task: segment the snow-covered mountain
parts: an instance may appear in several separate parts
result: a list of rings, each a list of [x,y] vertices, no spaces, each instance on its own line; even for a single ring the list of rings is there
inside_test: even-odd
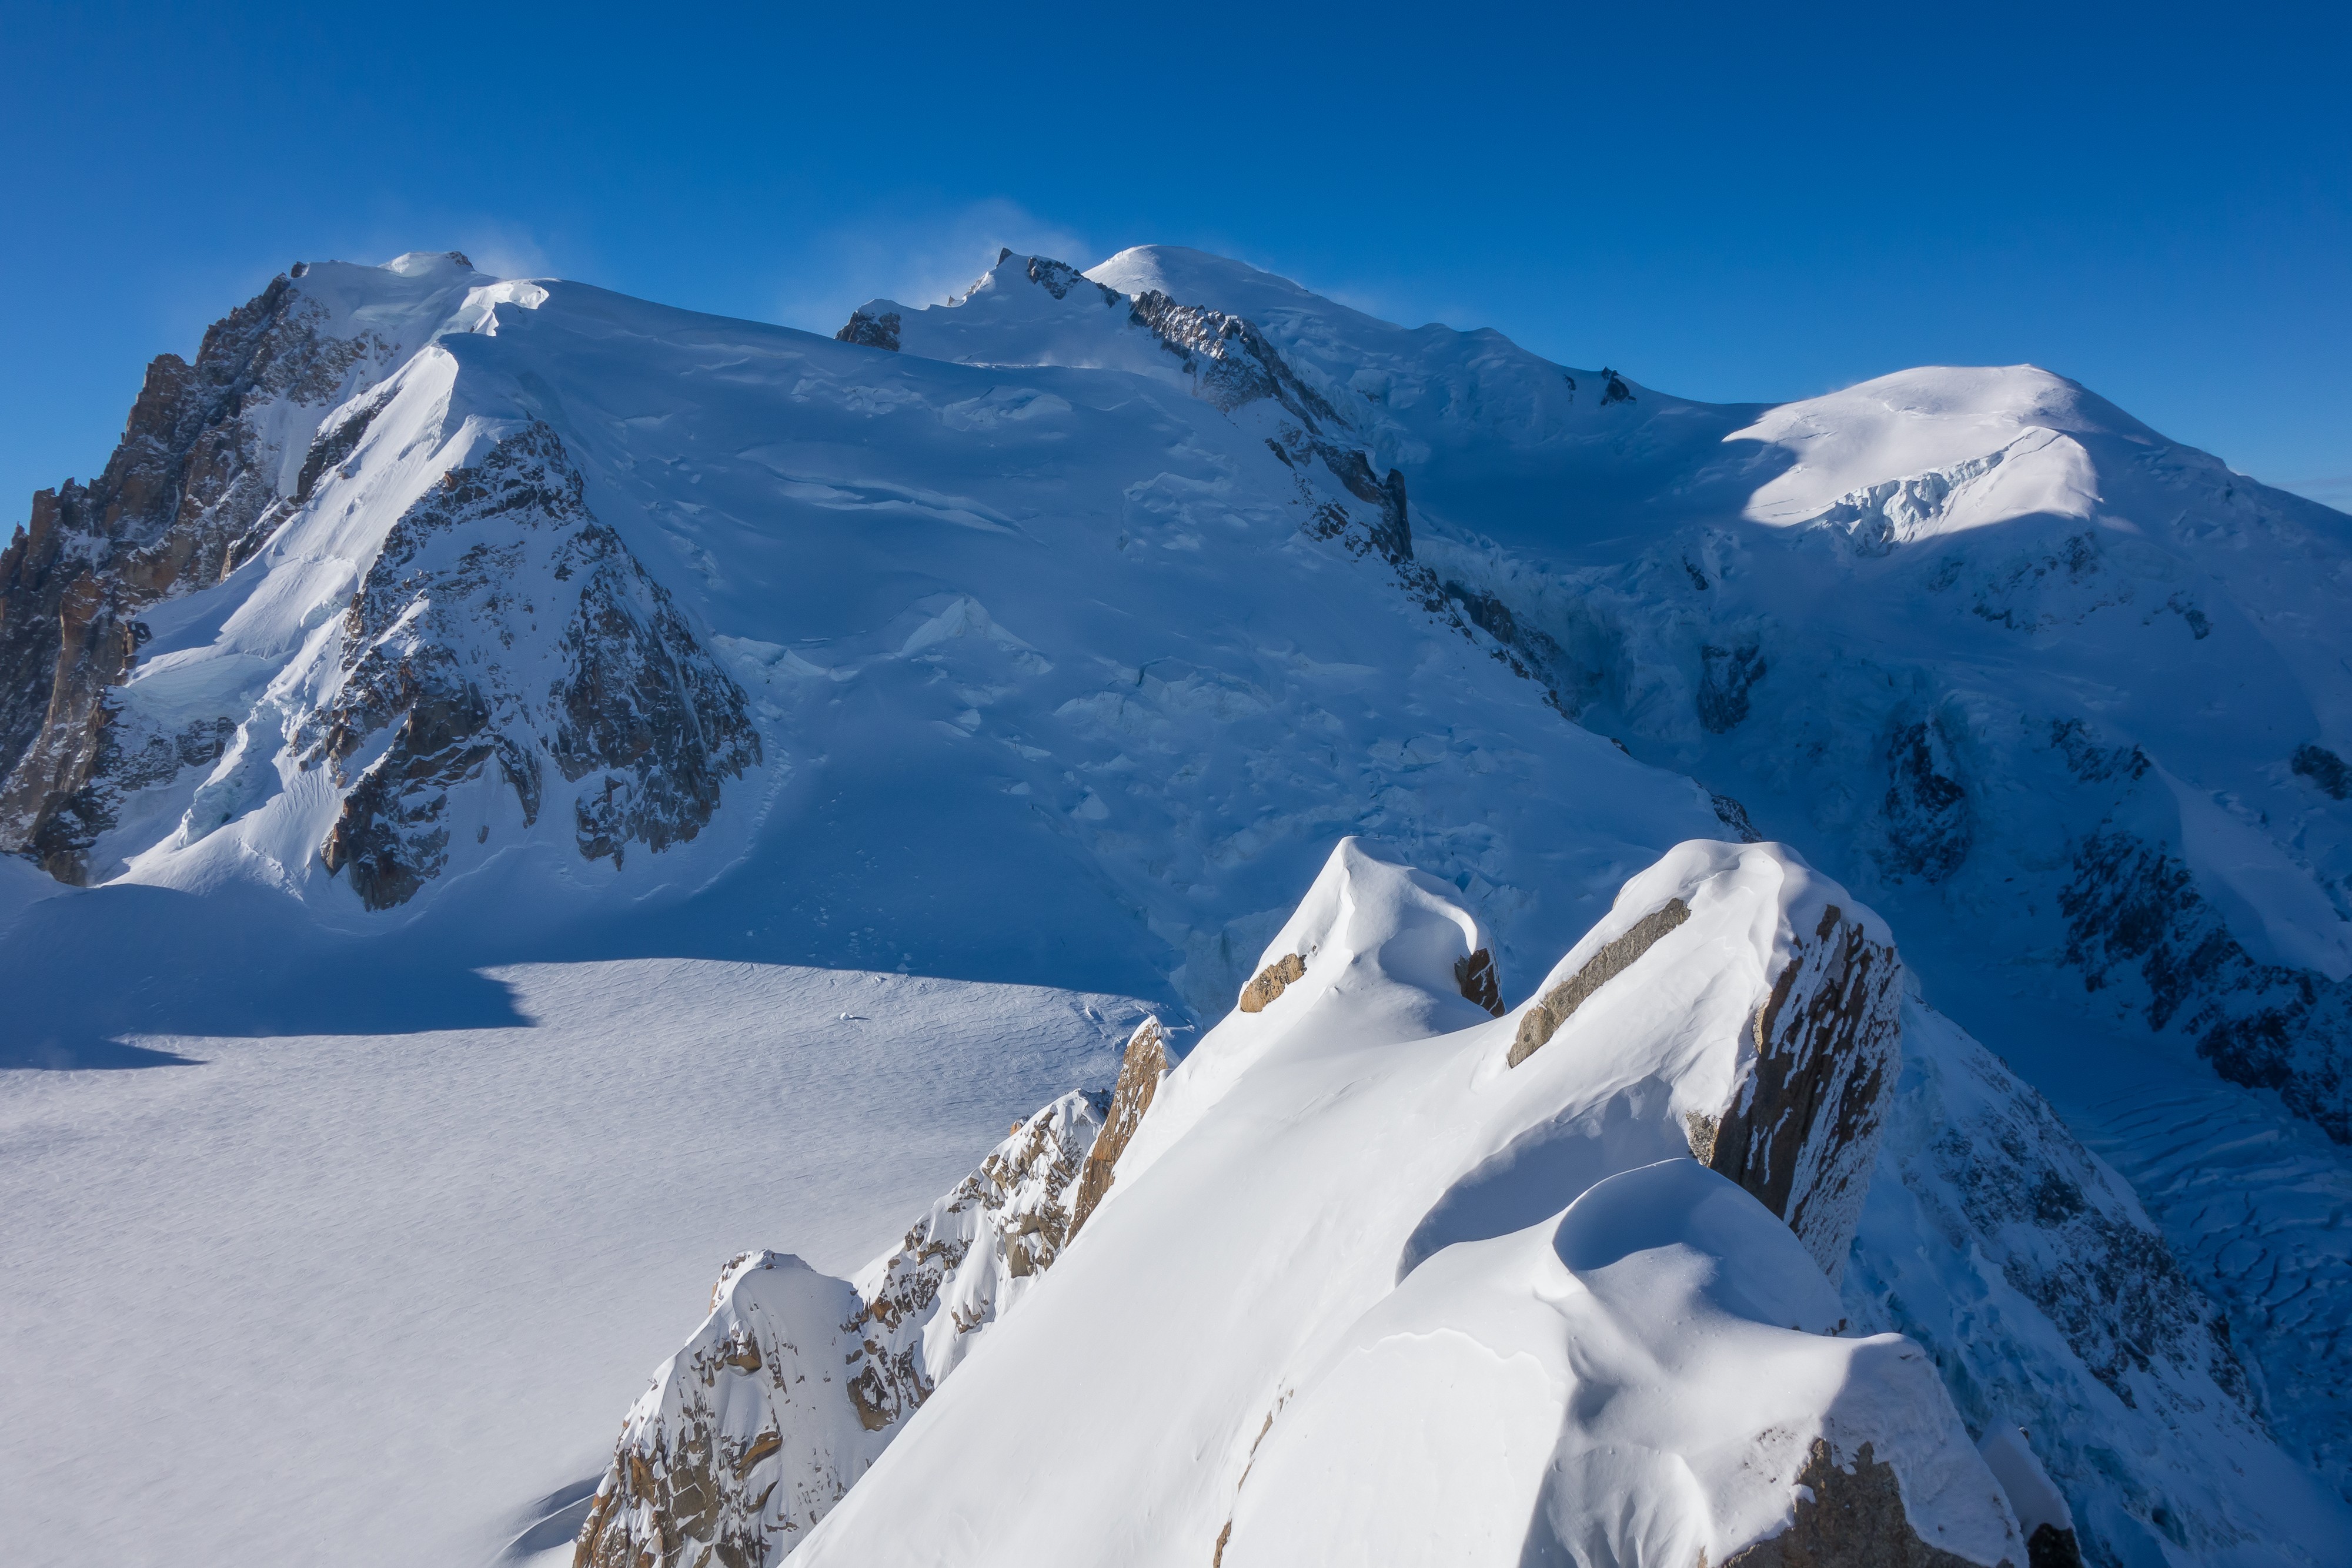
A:
[[[1349,1496],[1311,1479],[1338,1463],[1381,1496],[1496,1489],[1510,1547],[1601,1560],[1572,1487],[1504,1466],[1433,1489],[1384,1475],[1403,1455],[1330,1448],[1443,1368],[1385,1365],[1394,1345],[1484,1322],[1486,1354],[1610,1384],[1586,1351],[1634,1355],[1659,1313],[1704,1318],[1805,1386],[1933,1387],[1856,1407],[1941,1411],[1924,1426],[1839,1425],[1811,1395],[1755,1416],[1779,1437],[1691,1492],[1616,1470],[1605,1556],[1761,1552],[1787,1487],[1891,1471],[1909,1523],[1988,1566],[2030,1535],[2015,1464],[2045,1466],[2100,1562],[2336,1562],[2352,1421],[2338,1396],[2352,1331],[2352,1129],[2351,518],[2259,486],[2034,368],[1916,371],[1778,408],[1678,401],[1618,371],[1558,367],[1488,331],[1397,328],[1222,257],[1148,246],[1089,270],[1010,253],[949,305],[866,304],[835,339],[674,310],[567,282],[495,280],[456,255],[298,267],[210,332],[194,364],[159,359],[104,475],[42,495],[0,565],[0,844],[23,855],[0,892],[0,954],[26,986],[5,1061],[36,1067],[154,1060],[151,1039],[446,1028],[484,966],[689,955],[1087,988],[1153,998],[1166,1024],[1123,1082],[1076,1082],[866,1274],[831,1278],[742,1236],[709,1322],[634,1411],[587,1534],[621,1562],[691,1515],[715,1552],[779,1551],[845,1496],[809,1548],[871,1560],[913,1550],[877,1532],[926,1509],[985,1557],[1031,1500],[988,1464],[1105,1478],[1046,1554],[1148,1556],[1124,1531],[1159,1519],[1169,1552],[1290,1553]],[[1811,942],[1813,887],[1880,950],[1888,1055],[1841,1057],[1884,1135],[1810,1138],[1819,1094],[1762,1131],[1727,1112],[1740,1030],[1794,960],[1757,925],[1699,952],[1699,887],[1792,867],[1768,925]],[[1183,1377],[1185,1465],[1151,1458],[1110,1429],[1177,1394],[1110,1377],[966,1463],[1005,1390],[1089,1333],[1126,1336],[1136,1377]],[[793,1357],[865,1362],[892,1392],[803,1417]],[[1568,1393],[1520,1411],[1572,1470],[1613,1440]],[[1265,1171],[1222,1188],[1172,1175],[1230,1138],[1261,1139]],[[1710,1374],[1629,1418],[1682,1454]],[[1296,1398],[1245,1508],[1246,1425]],[[1230,1269],[1297,1265],[1316,1278],[1218,1295],[1217,1249]],[[1383,1096],[1425,1104],[1430,1142],[1396,1155]],[[1265,1234],[1144,1217],[1243,1205]],[[1422,936],[1330,936],[1377,906]],[[1572,1238],[1651,1239],[1630,1273]],[[1327,988],[1326,936],[1380,982]],[[1289,1335],[1192,1329],[1240,1306]],[[1566,1290],[1597,1316],[1527,1316]]]

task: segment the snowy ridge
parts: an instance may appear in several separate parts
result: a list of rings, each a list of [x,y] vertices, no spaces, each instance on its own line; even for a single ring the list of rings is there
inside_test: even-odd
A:
[[[1458,995],[1454,967],[1477,939],[1475,922],[1426,877],[1343,842],[1266,958],[1306,951],[1305,974],[1257,1013],[1233,1013],[1168,1077],[1129,1148],[1108,1197],[1048,1281],[936,1396],[803,1548],[810,1560],[947,1562],[1356,1560],[1442,1540],[1444,1561],[1506,1561],[1605,1531],[1620,1561],[1718,1561],[1813,1521],[1794,1510],[1798,1474],[1814,1457],[1866,1490],[1889,1468],[1904,1500],[1882,1523],[1971,1563],[2023,1562],[2012,1517],[1918,1350],[1899,1337],[1842,1341],[1836,1293],[1787,1226],[1745,1191],[1690,1158],[1685,1112],[1730,1101],[1742,1034],[1790,963],[1784,943],[1810,899],[1844,898],[1772,848],[1688,844],[1651,879],[1683,893],[1692,917],[1580,1009],[1545,1049],[1515,1069],[1505,1064],[1514,1027]],[[1661,1463],[1586,1472],[1588,1388],[1610,1383],[1599,1362],[1638,1319],[1674,1342],[1682,1377],[1637,1353],[1605,1431],[1646,1431]],[[1095,1398],[1004,1436],[1012,1392],[1075,1354],[1095,1371]],[[1721,1399],[1705,1346],[1751,1363],[1764,1340],[1782,1347],[1750,1375],[1754,1423],[1672,1427]],[[1063,1524],[1042,1536],[1013,1478],[1044,1464],[1070,1484]],[[1536,1326],[1507,1330],[1529,1246],[1587,1284],[1535,1287]],[[1450,1344],[1503,1333],[1468,1365],[1388,1366],[1386,1346]],[[1142,1312],[1188,1325],[1185,1355],[1139,1354],[1121,1336]],[[1556,1375],[1507,1373],[1532,1333],[1555,1345]],[[1578,1317],[1605,1286],[1622,1317]],[[1408,1445],[1366,1438],[1402,1428],[1426,1434]],[[1655,1414],[1627,1428],[1628,1404]],[[1839,1135],[1828,1115],[1808,1135]]]

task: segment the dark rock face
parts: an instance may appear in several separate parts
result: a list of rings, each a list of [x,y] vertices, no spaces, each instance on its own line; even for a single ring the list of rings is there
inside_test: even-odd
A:
[[[2315,744],[2305,744],[2296,750],[2290,764],[2294,773],[2307,779],[2336,800],[2352,800],[2352,768],[2332,751]]]
[[[30,852],[60,881],[83,882],[92,843],[112,822],[127,775],[145,779],[171,756],[205,760],[210,735],[117,737],[106,693],[129,674],[141,640],[136,613],[146,605],[216,582],[252,555],[286,514],[275,479],[282,455],[268,434],[263,415],[276,402],[319,408],[341,401],[351,379],[389,367],[390,347],[373,338],[331,336],[326,310],[282,277],[207,331],[194,365],[168,353],[153,361],[110,462],[97,480],[36,494],[29,524],[0,553],[0,850]]]
[[[1701,724],[1711,733],[1725,734],[1746,719],[1749,712],[1749,689],[1767,674],[1768,666],[1759,647],[1754,644],[1728,647],[1709,643],[1701,649],[1703,676],[1696,694],[1696,706]]]
[[[1160,1082],[1172,1067],[1157,1019],[1147,1019],[1129,1040],[1104,1121],[1087,1159],[1072,1207],[1067,1236],[1072,1239],[1111,1187],[1117,1164],[1150,1107]]]
[[[1456,961],[1454,975],[1460,994],[1499,1019],[1507,1012],[1499,990],[1498,977],[1491,951],[1483,947]]]
[[[1245,319],[1202,307],[1181,305],[1156,290],[1146,290],[1129,301],[1129,324],[1152,334],[1192,379],[1198,394],[1227,414],[1261,401],[1270,401],[1286,415],[1278,436],[1266,442],[1274,455],[1297,471],[1318,460],[1350,496],[1375,509],[1369,524],[1354,517],[1343,504],[1329,502],[1318,508],[1306,528],[1311,538],[1340,539],[1358,554],[1375,552],[1402,569],[1413,559],[1404,478],[1398,469],[1378,476],[1363,451],[1338,436],[1349,423],[1322,394],[1302,379],[1258,328]],[[1051,288],[1059,281],[1058,264],[1032,260],[1031,276]],[[1057,298],[1076,284],[1062,285]]]
[[[901,350],[902,317],[897,312],[885,312],[872,316],[863,310],[855,310],[845,325],[835,334],[836,340],[881,349],[894,352]]]
[[[2126,988],[2151,1030],[2176,1028],[2196,1039],[2198,1051],[2231,1082],[2276,1091],[2290,1108],[2317,1124],[2338,1144],[2352,1141],[2352,994],[2315,972],[2259,962],[2232,936],[2219,912],[2200,895],[2189,867],[2161,848],[2128,832],[2107,829],[2082,840],[2074,857],[2074,876],[2058,901],[2068,924],[2068,959],[2083,970],[2087,989]]]
[[[2084,1186],[2091,1160],[2042,1101],[2020,1094],[2001,1117],[1968,1126],[1948,1125],[1927,1152],[1935,1169],[1962,1206],[1969,1229],[1989,1241],[2005,1279],[2055,1324],[2084,1365],[2127,1406],[2137,1407],[2135,1375],[2163,1375],[2171,1367],[2200,1367],[2231,1398],[2250,1408],[2254,1397],[2223,1318],[2179,1264],[2160,1233],[2095,1203]]]
[[[342,685],[307,720],[296,740],[304,766],[328,766],[345,799],[320,852],[331,874],[345,872],[370,909],[407,901],[446,863],[451,792],[495,761],[528,827],[541,812],[549,765],[569,783],[595,779],[572,802],[574,841],[584,858],[620,861],[631,842],[656,852],[694,838],[718,808],[721,782],[761,760],[761,748],[740,690],[700,647],[669,597],[585,506],[582,481],[551,429],[540,423],[497,444],[478,466],[452,471],[395,524],[346,614]]]
[[[1612,371],[1604,367],[1601,373],[1604,382],[1604,388],[1601,402],[1602,406],[1622,402],[1631,402],[1636,401],[1634,395],[1623,381]]]
[[[1525,1013],[1506,1061],[1514,1068],[1546,1045],[1587,998],[1643,956],[1657,941],[1689,919],[1690,910],[1681,899],[1674,899],[1638,920],[1627,932],[1602,946],[1573,976],[1550,988]]]
[[[1237,1005],[1241,1012],[1256,1014],[1279,998],[1290,985],[1304,977],[1306,967],[1303,957],[1296,954],[1285,954],[1264,968],[1244,988]]]
[[[1300,379],[1261,329],[1245,319],[1202,307],[1181,305],[1157,290],[1147,290],[1132,298],[1129,317],[1133,325],[1153,334],[1195,379],[1202,397],[1227,413],[1257,399],[1272,399],[1311,431],[1346,423],[1323,396]]]
[[[1087,278],[1083,273],[1065,263],[1039,256],[1031,256],[1024,268],[1029,280],[1044,288],[1056,299],[1064,299],[1074,290],[1091,290],[1108,307],[1115,307],[1121,298],[1118,291]],[[1010,257],[1009,252],[1000,256],[1000,264]]]
[[[1971,848],[1973,831],[1968,793],[1957,778],[1948,746],[1937,724],[1917,720],[1896,729],[1887,748],[1889,788],[1881,806],[1886,837],[1881,861],[1893,874],[1916,875],[1929,883],[1943,881],[1959,868]]]
[[[2082,1568],[2083,1561],[2075,1532],[2046,1522],[2036,1527],[2028,1542],[2028,1568]]]
[[[1895,1470],[1875,1458],[1871,1443],[1861,1444],[1851,1469],[1839,1466],[1826,1441],[1817,1438],[1799,1476],[1794,1525],[1786,1531],[1738,1551],[1727,1558],[1723,1568],[1978,1568],[1969,1560],[1933,1545],[1920,1537],[1906,1511]]]
[[[1900,1063],[1899,964],[1893,947],[1873,941],[1865,927],[1832,904],[1826,908],[1815,932],[1797,942],[1754,1023],[1753,1053],[1713,1128],[1693,1127],[1694,1153],[1716,1171],[1738,1183],[1789,1224],[1833,1281],[1840,1277],[1876,1155],[1884,1108]]]
[[[1711,803],[1717,816],[1738,841],[1747,843],[1762,842],[1764,836],[1755,826],[1744,804],[1731,796],[1717,793],[1711,795]]]

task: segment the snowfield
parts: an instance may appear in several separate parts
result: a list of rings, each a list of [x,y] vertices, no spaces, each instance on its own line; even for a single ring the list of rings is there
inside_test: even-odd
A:
[[[495,973],[525,1021],[513,1027],[370,1035],[142,1039],[193,1063],[140,1071],[11,1073],[0,1102],[0,1312],[10,1354],[6,1513],[13,1562],[487,1563],[549,1514],[567,1548],[623,1410],[696,1321],[717,1270],[750,1234],[778,1240],[835,1270],[861,1261],[960,1176],[1007,1123],[1070,1082],[1105,1078],[1138,1005],[1114,997],[693,959],[522,966]]]

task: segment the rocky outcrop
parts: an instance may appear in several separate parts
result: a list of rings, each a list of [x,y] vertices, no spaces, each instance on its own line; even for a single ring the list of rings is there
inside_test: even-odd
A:
[[[2081,968],[2087,989],[2119,991],[2153,1030],[2175,1029],[2195,1040],[2197,1051],[2231,1082],[2276,1092],[2290,1109],[2319,1124],[2337,1144],[2352,1142],[2352,988],[2308,970],[2260,962],[2235,939],[2219,911],[2202,895],[2189,867],[2158,844],[2111,825],[2084,838],[2075,850],[2072,879],[2058,899],[2068,925],[2067,959]]]
[[[1146,290],[1130,300],[1129,319],[1179,360],[1199,395],[1228,414],[1264,400],[1281,410],[1278,434],[1266,441],[1272,454],[1297,472],[1318,462],[1351,497],[1375,509],[1370,522],[1359,521],[1342,502],[1327,502],[1314,509],[1306,528],[1311,538],[1355,540],[1359,553],[1374,552],[1402,568],[1413,559],[1404,476],[1394,467],[1378,476],[1362,449],[1340,436],[1349,423],[1320,392],[1300,377],[1257,326],[1243,318],[1199,306],[1181,305],[1157,290]],[[1038,272],[1062,264],[1031,260],[1031,277],[1052,287],[1055,276]]]
[[[1757,644],[1726,646],[1710,643],[1701,647],[1702,678],[1696,694],[1696,706],[1702,727],[1715,735],[1727,733],[1748,717],[1750,688],[1767,674],[1768,664]]]
[[[496,767],[527,828],[538,819],[553,775],[574,788],[568,801],[573,841],[583,857],[621,862],[632,843],[656,852],[696,837],[719,805],[721,783],[760,761],[762,750],[741,691],[700,646],[675,604],[585,504],[583,480],[550,427],[538,423],[499,442],[475,465],[450,471],[396,522],[345,613],[340,684],[297,731],[300,764],[328,768],[343,799],[320,852],[330,873],[343,873],[370,909],[402,904],[442,870],[448,857],[452,793]]]
[[[2333,751],[2315,744],[2305,744],[2297,748],[2291,761],[2291,770],[2296,775],[2309,779],[2331,798],[2337,800],[2352,800],[2352,768]]]
[[[1455,961],[1454,977],[1461,995],[1497,1018],[1504,1016],[1506,1010],[1499,989],[1498,975],[1491,950],[1482,947]]]
[[[2082,1568],[2083,1559],[2069,1505],[2039,1462],[2022,1428],[2000,1421],[1979,1442],[1979,1451],[2004,1491],[2027,1542],[2027,1568]]]
[[[1306,973],[1305,959],[1297,953],[1286,953],[1268,964],[1244,986],[1237,1004],[1239,1011],[1258,1014],[1280,997],[1289,986],[1303,978]]]
[[[2266,1432],[2258,1375],[2195,1270],[2182,1264],[2123,1178],[2074,1137],[2045,1100],[1948,1019],[1916,1001],[1905,1003],[1902,1087],[1889,1105],[1875,1177],[1842,1292],[1856,1330],[1901,1332],[1928,1351],[2017,1514],[2033,1563],[2060,1543],[2036,1541],[2044,1524],[2060,1526],[2093,1563],[2149,1561],[2168,1550],[2227,1553],[2231,1542],[2263,1532],[2262,1511],[2283,1462]]]
[[[1784,1531],[1738,1550],[1726,1558],[1724,1568],[1982,1568],[1971,1561],[1922,1540],[1905,1507],[1899,1479],[1894,1468],[1876,1460],[1870,1442],[1861,1443],[1850,1468],[1839,1465],[1827,1441],[1816,1437],[1797,1477],[1793,1524]],[[2022,1568],[2005,1560],[2000,1568]]]
[[[1072,1239],[1111,1187],[1117,1165],[1151,1104],[1159,1086],[1173,1065],[1158,1019],[1146,1019],[1129,1040],[1102,1126],[1087,1154],[1079,1187],[1073,1203],[1067,1234]]]
[[[1118,1107],[1114,1097],[1073,1092],[1034,1113],[988,1155],[977,1168],[912,1226],[898,1247],[860,1271],[854,1281],[863,1309],[861,1333],[866,1364],[849,1387],[862,1418],[872,1429],[886,1429],[913,1411],[961,1360],[974,1341],[1050,1269],[1078,1228],[1081,1172]]]
[[[721,1271],[709,1317],[632,1408],[574,1548],[574,1568],[765,1568],[781,1560],[846,1491],[975,1342],[1052,1264],[1076,1228],[1073,1207],[1080,1167],[1104,1129],[1102,1098],[1073,1092],[1033,1114],[852,1282],[822,1275],[793,1256],[763,1250],[740,1254]],[[1157,1021],[1148,1019],[1137,1037],[1158,1040]]]
[[[1957,778],[1948,743],[1937,724],[1923,720],[1899,727],[1889,742],[1886,753],[1889,786],[1881,806],[1886,843],[1880,859],[1889,872],[1934,883],[1949,878],[1966,858],[1972,844],[1973,830],[1968,792]]]
[[[370,333],[336,336],[327,309],[283,277],[207,331],[193,364],[169,353],[152,361],[114,455],[98,479],[37,493],[28,525],[0,553],[0,850],[29,853],[61,881],[84,881],[92,843],[113,822],[123,794],[154,772],[216,758],[208,721],[194,733],[117,735],[108,693],[130,674],[143,635],[136,617],[147,605],[217,582],[257,549],[285,512],[277,488],[289,432],[295,440],[352,387],[391,369],[394,348]]]
[[[1601,947],[1574,975],[1546,991],[1524,1014],[1506,1061],[1515,1068],[1547,1044],[1581,1005],[1609,981],[1628,968],[1660,939],[1689,918],[1689,906],[1677,897],[1640,918],[1628,931]]]
[[[1257,399],[1272,399],[1311,432],[1347,423],[1328,402],[1297,375],[1275,346],[1255,324],[1243,318],[1203,307],[1181,304],[1157,290],[1145,290],[1131,300],[1129,313],[1131,324],[1152,334],[1194,380],[1201,396],[1228,413]]]
[[[861,1420],[847,1390],[866,1370],[856,1297],[847,1282],[821,1274],[794,1256],[761,1251],[739,1255],[720,1272],[709,1318],[665,1365],[625,1418],[613,1461],[598,1488],[574,1549],[574,1568],[624,1568],[716,1563],[730,1568],[764,1568],[790,1550],[880,1454],[882,1436]]]
[[[1893,947],[1873,940],[1866,925],[1828,904],[1812,934],[1796,941],[1753,1025],[1752,1055],[1745,1051],[1730,1101],[1712,1124],[1694,1116],[1691,1135],[1694,1155],[1746,1189],[1788,1223],[1833,1282],[1841,1277],[1876,1155],[1885,1107],[1900,1064],[1900,967]]]
[[[894,352],[900,351],[902,319],[898,312],[892,311],[871,314],[861,309],[853,311],[847,323],[835,334],[836,340],[881,349]]]
[[[1116,306],[1121,298],[1118,291],[1087,278],[1082,272],[1067,264],[1040,256],[1028,257],[1024,269],[1029,281],[1043,288],[1057,300],[1066,298],[1073,290],[1081,291],[1087,298],[1097,299],[1106,306]],[[1000,251],[999,265],[1011,258],[1013,254],[1007,247]]]

